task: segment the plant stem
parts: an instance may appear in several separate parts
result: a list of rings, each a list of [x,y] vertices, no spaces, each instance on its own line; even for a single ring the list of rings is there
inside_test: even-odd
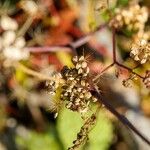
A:
[[[25,49],[33,53],[49,52],[56,52],[61,50],[62,51],[70,52],[71,50],[71,48],[63,46],[52,46],[50,47],[47,46],[43,47],[26,47]]]
[[[33,21],[33,16],[32,16],[28,17],[28,18],[21,28],[20,29],[17,34],[18,37],[23,36],[24,36],[24,35],[31,25]]]
[[[114,32],[116,32],[114,28],[112,30],[112,44],[113,50],[112,48],[113,52],[113,60],[115,64],[116,62],[116,40],[115,35],[116,33]]]
[[[133,74],[134,74],[139,77],[139,78],[144,79],[144,77],[133,71],[134,70],[124,65],[119,63],[120,62],[116,62],[115,64],[129,71]]]
[[[47,52],[53,52],[57,51],[61,49],[64,49],[66,51],[71,51],[71,49],[75,50],[77,48],[87,43],[87,41],[88,43],[92,35],[96,32],[97,32],[102,29],[106,27],[107,25],[108,24],[104,24],[100,25],[94,32],[91,32],[84,36],[80,38],[76,41],[72,42],[69,44],[62,46],[55,46],[39,47],[26,47],[26,51],[27,50],[33,53],[37,53],[42,52],[40,53]]]
[[[136,130],[136,127],[123,115],[122,115],[114,109],[112,105],[110,104],[108,100],[106,100],[102,94],[98,94],[100,93],[96,90],[96,88],[92,91],[91,91],[93,96],[97,97],[100,102],[102,102],[102,104],[104,104],[106,108],[120,120],[124,125],[130,129],[136,134],[144,141],[149,145],[150,145],[150,141],[143,135],[141,135],[143,134],[139,132],[137,128]]]
[[[114,66],[115,63],[113,63],[109,65],[100,72],[101,73],[97,75],[93,80],[94,82],[99,79],[102,74],[103,73],[110,69],[110,68]]]
[[[43,81],[48,80],[57,80],[58,81],[59,80],[60,83],[63,83],[65,81],[62,79],[56,79],[55,77],[50,77],[35,71],[29,68],[18,62],[14,64],[16,65],[14,66],[18,69],[19,68],[20,69],[25,73],[34,77],[36,77],[40,80],[45,80]]]

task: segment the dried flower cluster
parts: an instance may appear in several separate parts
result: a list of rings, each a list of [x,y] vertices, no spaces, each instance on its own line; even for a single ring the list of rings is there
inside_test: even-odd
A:
[[[130,57],[131,55],[132,59],[133,57],[135,61],[139,61],[142,65],[143,64],[150,60],[150,44],[145,40],[143,39],[137,42],[138,43],[133,43],[131,47]]]
[[[64,67],[62,70],[62,76],[65,81],[66,81],[64,85],[62,86],[62,90],[61,99],[64,101],[66,101],[66,107],[69,109],[82,113],[87,112],[90,101],[92,101],[94,102],[98,100],[91,95],[90,91],[89,78],[89,68],[85,59],[84,56],[79,57],[75,56],[76,57],[73,57],[72,61],[75,67],[73,68]]]
[[[115,29],[122,28],[124,26],[129,30],[137,31],[142,30],[143,30],[145,26],[145,22],[147,21],[148,17],[148,9],[145,7],[140,7],[137,3],[136,5],[132,5],[124,9],[117,8],[115,11],[115,15],[113,19],[111,20],[109,25],[112,27],[117,28]]]
[[[98,100],[94,97],[93,97],[90,91],[89,78],[89,68],[85,59],[84,56],[79,56],[81,57],[76,56],[74,57],[73,57],[72,61],[74,65],[74,67],[72,68],[68,68],[66,65],[61,71],[61,75],[56,75],[60,78],[64,80],[64,83],[60,85],[61,84],[57,82],[56,84],[57,79],[56,81],[51,81],[48,83],[48,87],[52,95],[55,95],[57,90],[59,86],[61,86],[61,92],[60,97],[61,101],[65,103],[66,108],[67,108],[73,111],[76,111],[82,114],[88,111],[90,102],[95,102]]]
[[[95,124],[96,122],[96,117],[94,113],[91,117],[86,120],[84,124],[81,128],[79,133],[77,135],[77,139],[74,141],[73,142],[74,145],[71,147],[67,149],[69,150],[76,150],[77,149],[88,140],[88,135],[90,131]]]
[[[57,80],[53,81],[55,80],[48,81],[47,80],[46,85],[50,94],[53,95],[57,94],[56,93],[57,88],[60,86],[59,78],[60,80],[62,77],[60,73],[56,73],[51,76],[55,79]]]
[[[15,19],[13,19],[6,15],[2,15],[4,16],[1,16],[0,21],[0,26],[3,30],[3,32],[1,36],[0,37],[0,52],[1,50],[5,58],[11,59],[12,60],[16,60],[27,59],[29,55],[29,52],[24,50],[23,49],[26,43],[24,37],[20,36],[18,38],[16,31],[17,33],[18,25],[18,24]]]
[[[138,79],[136,75],[134,74],[130,74],[130,76],[126,79],[123,80],[122,83],[124,87],[128,87],[128,88],[132,87],[132,83],[130,83],[134,80],[137,80]]]
[[[129,88],[133,86],[131,85],[130,81],[132,80],[128,79],[126,79],[122,81],[122,85],[125,87]]]
[[[150,70],[147,70],[146,73],[145,77],[143,81],[147,89],[148,87],[150,90]]]

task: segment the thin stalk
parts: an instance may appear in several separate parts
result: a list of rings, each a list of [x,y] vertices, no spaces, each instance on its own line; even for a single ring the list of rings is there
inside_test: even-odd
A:
[[[93,34],[98,31],[106,27],[107,25],[108,24],[104,24],[100,25],[94,32],[91,32],[84,36],[80,38],[76,41],[72,42],[69,44],[62,46],[55,46],[39,47],[26,47],[26,51],[27,50],[33,53],[34,53],[38,52],[36,53],[42,52],[40,53],[47,52],[52,52],[62,49],[66,51],[70,51],[71,49],[75,50],[77,48],[87,43],[87,41],[88,43],[90,39]]]
[[[103,104],[104,104],[105,107],[113,114],[127,127],[130,129],[137,135],[145,142],[150,146],[150,141],[137,129],[136,128],[124,115],[122,115],[114,109],[112,105],[110,104],[108,100],[106,100],[102,94],[98,94],[100,93],[95,89],[92,91],[91,91],[93,95],[93,96],[97,97],[99,101]]]
[[[53,81],[57,80],[58,81],[59,80],[60,83],[63,83],[65,81],[62,79],[57,79],[55,77],[51,77],[43,74],[35,71],[29,68],[18,62],[14,64],[16,65],[15,66],[18,70],[18,68],[24,72],[25,73],[34,77],[39,78],[37,79],[45,81],[48,80],[55,80]]]
[[[31,17],[28,17],[26,21],[20,29],[17,34],[18,38],[20,36],[24,36],[24,35],[27,31],[31,25],[33,21],[33,16],[29,16]]]
[[[44,53],[45,51],[45,53],[50,52],[56,52],[61,50],[62,51],[70,52],[71,50],[71,48],[63,46],[45,46],[43,47],[27,47],[25,48],[26,50],[31,52],[34,53],[42,53],[40,52]]]
[[[116,59],[117,61],[116,56],[116,32],[114,28],[112,30],[112,44],[113,50],[112,48],[113,52],[113,59],[114,63],[116,63]]]
[[[101,73],[97,75],[93,80],[94,82],[99,79],[102,74],[103,73],[110,69],[110,68],[114,66],[115,63],[113,63],[111,64],[105,68],[100,72]]]
[[[134,70],[124,65],[119,63],[120,62],[116,62],[116,66],[117,65],[129,71],[133,74],[134,74],[139,77],[139,78],[144,79],[144,77],[133,71]]]

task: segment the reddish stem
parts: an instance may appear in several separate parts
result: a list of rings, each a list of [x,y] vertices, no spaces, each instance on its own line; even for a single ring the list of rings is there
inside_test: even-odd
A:
[[[100,74],[99,74],[92,80],[95,81],[100,78],[101,74],[105,72],[110,69],[110,68],[114,66],[115,63],[113,63],[109,65],[100,72]]]
[[[103,73],[108,70],[112,67],[113,67],[115,63],[113,63],[111,64],[102,70],[101,73]]]
[[[144,77],[133,71],[134,70],[124,65],[119,63],[119,62],[114,63],[121,67],[129,71],[133,74],[134,74],[142,79],[144,79]]]
[[[115,64],[116,62],[116,40],[115,35],[116,37],[116,32],[114,28],[112,30],[112,40],[113,54],[113,60]]]
[[[70,50],[72,49],[66,46],[46,46],[44,47],[26,47],[25,49],[33,53],[41,53],[45,52],[43,53],[48,52],[54,52],[62,50],[68,52],[72,51]]]
[[[37,53],[42,52],[40,53],[45,52],[55,52],[61,49],[65,50],[66,51],[71,51],[71,49],[75,50],[77,48],[83,45],[88,42],[89,42],[91,36],[96,32],[106,27],[107,25],[108,24],[104,24],[100,25],[94,32],[91,32],[84,36],[80,38],[76,41],[75,42],[71,42],[70,44],[62,46],[54,46],[38,47],[27,47],[26,49],[31,52],[33,53]]]

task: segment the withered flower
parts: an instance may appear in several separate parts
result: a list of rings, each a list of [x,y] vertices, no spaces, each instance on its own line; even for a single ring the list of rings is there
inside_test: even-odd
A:
[[[146,40],[142,39],[141,40],[137,42],[132,44],[131,49],[130,55],[135,61],[139,61],[142,65],[143,64],[150,60],[150,45]]]
[[[128,30],[139,31],[139,30],[143,30],[146,22],[148,19],[148,10],[147,8],[143,6],[144,7],[140,7],[140,5],[136,4],[137,5],[132,5],[128,7],[123,9],[119,8],[117,8],[115,9],[115,13],[114,17],[110,20],[109,25],[112,27],[117,28],[115,29],[121,28],[125,26]]]
[[[79,56],[81,57],[75,56],[72,58],[72,62],[74,66],[73,68],[70,68],[66,66],[65,65],[61,71],[61,75],[60,78],[64,80],[64,83],[62,84],[56,83],[57,79],[56,81],[51,81],[48,83],[48,87],[52,95],[55,95],[58,88],[58,87],[62,87],[61,88],[60,100],[65,104],[66,108],[67,108],[73,111],[76,111],[82,114],[86,113],[89,109],[90,102],[95,102],[98,100],[94,97],[93,97],[90,91],[89,78],[89,68],[86,60],[84,56]]]

